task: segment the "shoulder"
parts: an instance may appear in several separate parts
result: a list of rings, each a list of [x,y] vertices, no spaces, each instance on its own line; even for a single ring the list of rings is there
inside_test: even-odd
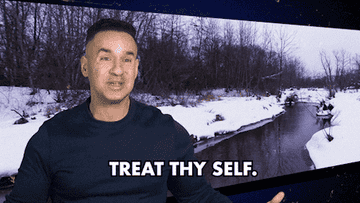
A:
[[[84,103],[70,109],[65,110],[61,112],[60,112],[53,117],[48,120],[44,122],[44,125],[51,125],[51,126],[55,125],[59,125],[63,124],[68,125],[68,123],[76,123],[81,122],[80,120],[85,118],[87,116],[83,115],[87,112],[84,110],[85,103]]]
[[[57,137],[58,138],[64,137],[62,136],[69,133],[73,134],[79,131],[79,126],[83,126],[84,124],[89,123],[87,113],[83,104],[80,105],[75,107],[71,109],[65,110],[61,112],[60,112],[53,117],[49,119],[42,124],[41,128],[44,128],[44,131],[47,132],[47,136],[53,138]]]
[[[160,109],[156,108],[157,107],[147,105],[134,100],[133,100],[132,104],[137,109],[133,118],[135,122],[145,124],[143,125],[152,126],[160,126],[158,125],[165,126],[171,126],[175,127],[174,124],[174,120],[171,115],[165,114],[162,113]]]
[[[177,140],[185,140],[187,141],[190,137],[190,136],[187,130],[179,123],[175,120],[174,120],[172,116],[168,114],[163,114],[160,109],[156,108],[157,107],[149,106],[147,105],[136,101],[133,105],[136,105],[136,115],[132,118],[134,119],[134,123],[139,123],[137,124],[143,125],[149,128],[155,128],[158,130],[156,131],[161,131],[165,133],[169,136],[173,136]]]

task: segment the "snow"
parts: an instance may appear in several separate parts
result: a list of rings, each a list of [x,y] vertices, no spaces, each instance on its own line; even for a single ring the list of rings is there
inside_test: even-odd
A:
[[[336,98],[332,99],[331,102],[335,107],[333,111],[334,116],[332,119],[332,123],[334,126],[325,129],[314,134],[306,146],[313,161],[317,169],[359,161],[360,159],[360,124],[360,93],[353,91],[347,93],[339,92],[336,94]],[[326,133],[330,133],[334,138],[330,143],[326,138]]]
[[[23,157],[23,153],[25,148],[28,141],[32,136],[32,135],[36,133],[43,122],[47,120],[46,116],[41,118],[35,120],[37,121],[32,121],[28,124],[16,125],[12,125],[12,123],[6,122],[2,123],[0,136],[2,141],[0,143],[1,154],[0,157],[0,177],[12,175],[16,173],[21,163]],[[2,125],[7,123],[7,126]]]
[[[294,92],[299,96],[299,101],[306,102],[318,103],[327,96],[328,92],[322,89],[314,89],[286,90],[283,94],[279,102],[275,96],[266,97],[262,95],[258,101],[257,96],[245,97],[246,92],[231,91],[226,93],[224,88],[206,92],[212,95],[212,97],[199,102],[199,96],[187,96],[182,97],[170,95],[172,103],[167,100],[160,101],[149,94],[136,95],[134,97],[149,101],[150,106],[167,105],[158,107],[163,113],[172,115],[174,119],[184,126],[190,134],[199,140],[214,137],[215,133],[223,133],[235,131],[244,126],[266,119],[272,118],[284,112],[283,104],[286,96]],[[16,174],[21,162],[26,144],[31,137],[48,118],[49,111],[55,114],[64,107],[54,101],[55,96],[53,91],[42,90],[34,95],[30,95],[32,89],[25,87],[0,87],[0,157],[0,178]],[[360,139],[358,135],[360,116],[359,101],[360,93],[354,91],[345,93],[337,93],[336,98],[330,101],[335,107],[333,111],[336,115],[332,118],[335,126],[326,129],[335,139],[329,143],[322,131],[317,132],[306,145],[315,166],[319,168],[352,162],[360,160]],[[21,114],[24,112],[37,119],[33,120],[28,117],[29,123],[17,125],[12,124],[21,117],[13,109]],[[171,106],[182,102],[174,102],[174,100],[187,99],[184,106],[179,105]]]
[[[248,97],[220,97],[221,101],[204,102],[195,107],[184,107],[179,105],[172,107],[167,106],[158,108],[165,114],[170,114],[176,120],[186,128],[189,133],[197,137],[198,140],[204,137],[209,138],[214,137],[214,133],[224,133],[238,130],[242,126],[247,125],[264,119],[271,118],[284,111],[282,107],[278,105],[275,98],[271,97],[259,100],[254,97],[246,98]],[[216,115],[220,115],[225,119],[221,121],[213,121],[216,119]]]

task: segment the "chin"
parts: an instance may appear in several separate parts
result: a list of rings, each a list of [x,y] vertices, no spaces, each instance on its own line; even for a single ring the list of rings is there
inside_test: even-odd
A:
[[[105,97],[107,101],[111,103],[112,104],[117,104],[121,103],[121,102],[126,100],[129,96],[129,94],[116,95],[112,94],[114,95],[110,95],[106,97]]]
[[[126,87],[122,87],[124,88],[118,90],[108,89],[110,88],[96,89],[94,88],[92,92],[91,90],[91,94],[93,97],[97,97],[102,103],[107,104],[118,104],[122,102],[122,101],[126,101],[129,97],[131,90],[131,88]]]

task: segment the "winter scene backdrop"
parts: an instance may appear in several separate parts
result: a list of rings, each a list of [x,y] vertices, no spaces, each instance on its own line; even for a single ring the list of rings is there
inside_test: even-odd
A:
[[[316,169],[360,161],[359,138],[360,107],[360,95],[358,91],[360,83],[360,31],[221,19],[205,17],[185,16],[133,11],[116,10],[12,1],[0,1],[0,64],[0,186],[6,189],[13,185],[27,142],[45,121],[60,112],[78,105],[90,96],[89,83],[80,73],[80,59],[85,53],[86,29],[100,18],[113,18],[131,22],[137,30],[136,39],[138,47],[139,73],[131,96],[141,102],[157,107],[165,114],[169,114],[188,131],[193,140],[195,154],[210,152],[216,154],[221,152],[211,151],[212,147],[239,136],[244,132],[259,128],[286,114],[292,108],[305,104],[314,108],[308,112],[319,125],[319,130],[311,135],[302,147],[306,149],[311,159],[312,168]]]

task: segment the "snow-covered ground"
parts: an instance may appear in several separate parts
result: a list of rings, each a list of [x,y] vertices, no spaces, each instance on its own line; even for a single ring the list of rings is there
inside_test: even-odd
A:
[[[333,111],[334,116],[332,119],[332,127],[325,129],[314,134],[306,146],[313,161],[317,169],[343,164],[360,161],[360,93],[353,90],[351,90],[346,93],[340,92],[336,93],[336,98],[332,99],[331,102],[335,107]],[[326,138],[326,133],[331,135],[334,138],[330,143]]]
[[[319,103],[328,93],[324,90],[311,90],[303,89],[291,91],[285,91],[279,103],[275,96],[263,97],[259,100],[255,97],[244,97],[240,92],[234,91],[226,92],[223,88],[207,92],[208,97],[204,97],[200,103],[198,96],[170,96],[171,99],[159,99],[149,95],[135,95],[135,98],[140,98],[150,104],[158,107],[163,113],[171,115],[197,139],[213,137],[215,133],[223,133],[237,130],[243,126],[276,116],[284,111],[283,104],[286,96],[294,92],[300,97],[299,101]],[[45,89],[34,95],[30,95],[31,89],[24,87],[0,87],[0,173],[0,177],[16,174],[21,162],[26,143],[48,117],[46,115],[57,112],[64,107],[54,102],[55,96],[53,90],[48,93]],[[333,111],[338,113],[333,122],[338,125],[331,128],[331,134],[335,139],[329,143],[321,131],[316,133],[306,145],[317,168],[331,166],[360,160],[360,152],[359,148],[360,140],[357,131],[360,125],[356,125],[360,120],[359,98],[360,93],[338,93],[335,99],[331,100],[335,107]],[[13,109],[20,113],[25,112],[30,115],[28,124],[12,125],[20,116]],[[180,103],[188,104],[184,106],[179,105],[171,106]],[[31,117],[37,117],[33,121]]]
[[[284,111],[284,110],[281,106],[277,104],[276,99],[273,97],[258,100],[254,97],[219,97],[220,101],[204,102],[194,107],[185,107],[178,105],[174,107],[169,106],[159,107],[160,110],[165,114],[169,114],[186,128],[190,134],[194,135],[198,140],[202,137],[214,137],[214,133],[224,133],[238,130],[241,126],[256,122],[267,118],[271,118]]]

